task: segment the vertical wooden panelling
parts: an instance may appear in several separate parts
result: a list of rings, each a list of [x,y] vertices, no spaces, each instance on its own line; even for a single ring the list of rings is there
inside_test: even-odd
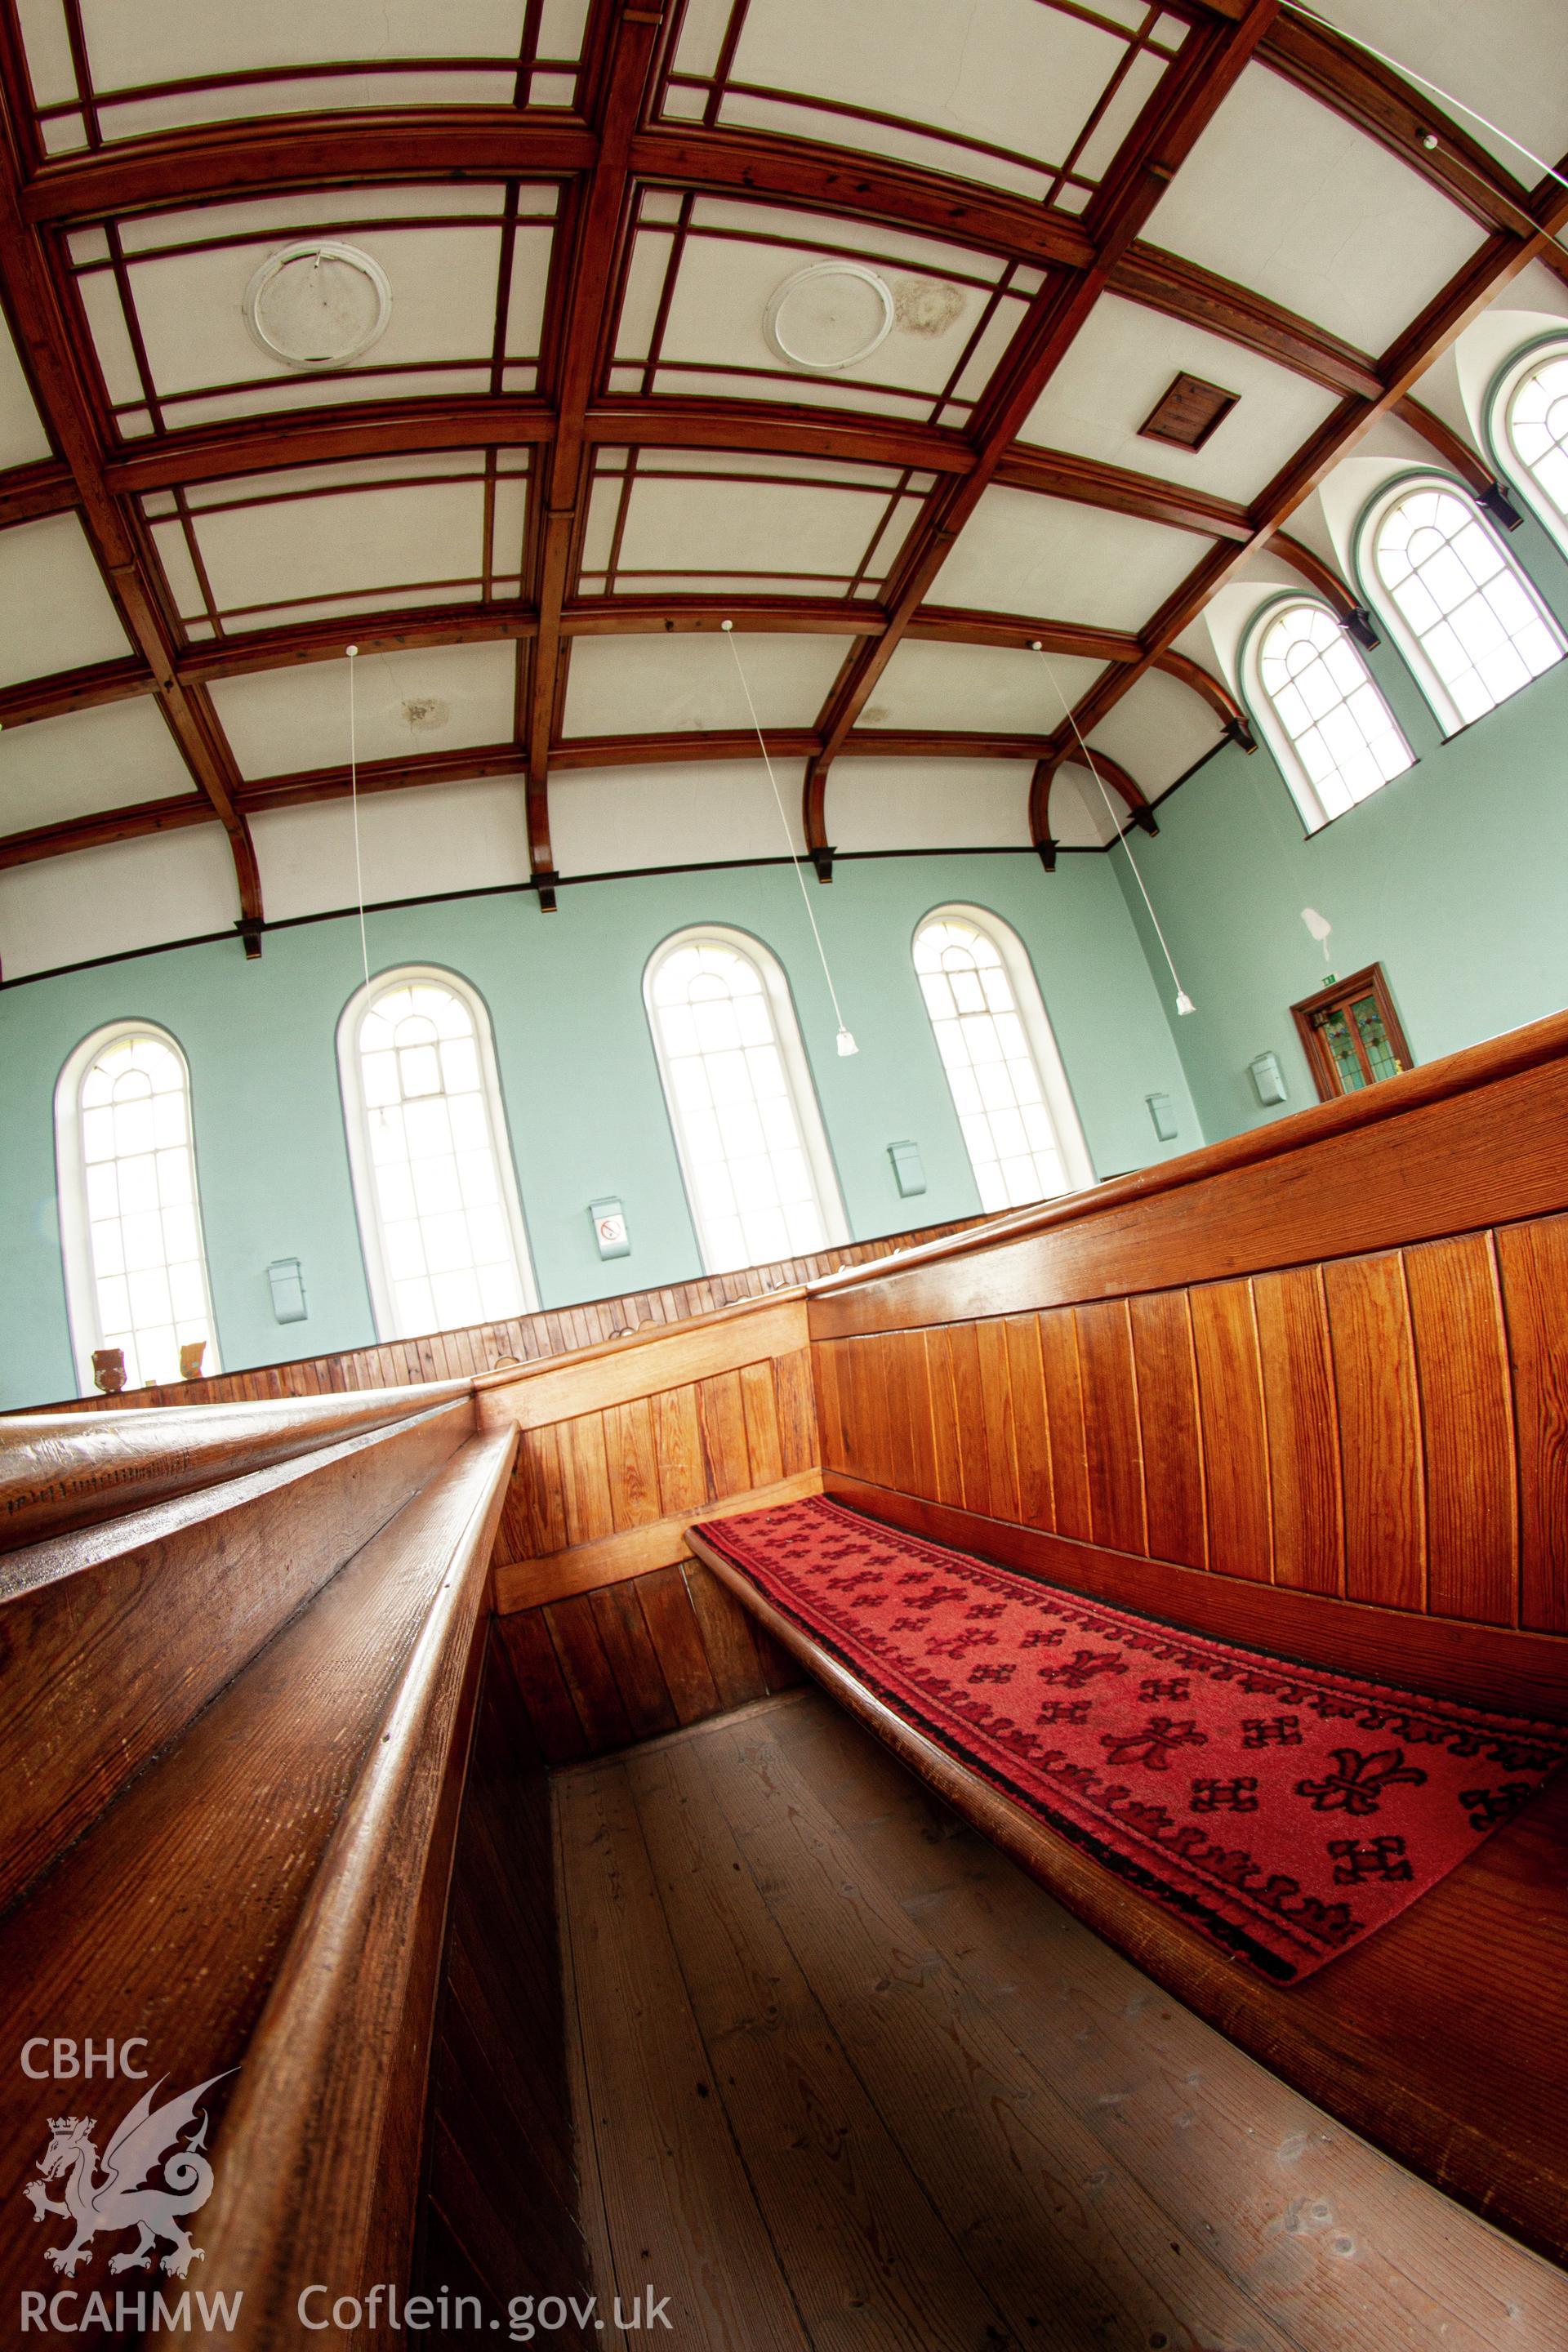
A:
[[[817,1422],[813,1386],[811,1352],[804,1348],[774,1360],[773,1366],[783,1475],[795,1475],[819,1461]]]
[[[590,1754],[628,1744],[632,1735],[626,1711],[612,1668],[605,1653],[589,1594],[550,1604],[542,1612]]]
[[[1568,1218],[1556,1216],[1498,1231],[1497,1241],[1514,1392],[1520,1480],[1521,1556],[1520,1621],[1526,1628],[1568,1632]]]
[[[606,1410],[603,1417],[607,1473],[614,1525],[617,1531],[651,1522],[661,1516],[658,1458],[649,1399],[640,1398]]]
[[[1411,1248],[1405,1256],[1418,1380],[1425,1455],[1427,1538],[1427,1610],[1433,1614],[1500,1624],[1512,1622],[1517,1603],[1517,1478],[1508,1363],[1499,1290],[1489,1235],[1475,1234]]]
[[[731,1370],[697,1382],[698,1415],[709,1496],[721,1496],[742,1491],[750,1482],[740,1373]]]
[[[1343,1481],[1346,1598],[1417,1612],[1425,1606],[1425,1499],[1419,1406],[1408,1298],[1401,1256],[1394,1252],[1331,1263],[1324,1269],[1333,1359]]]
[[[1207,1564],[1204,1481],[1191,1322],[1185,1292],[1177,1290],[1142,1295],[1130,1300],[1150,1555],[1200,1569]]]
[[[895,1335],[904,1360],[904,1375],[910,1450],[910,1491],[926,1499],[936,1499],[936,1460],[932,1422],[929,1368],[925,1334],[918,1330]]]
[[[826,1341],[813,1344],[810,1350],[814,1402],[823,1466],[842,1470],[847,1469],[838,1383],[838,1365],[844,1342]]]
[[[1273,1509],[1274,1580],[1283,1586],[1332,1594],[1342,1591],[1343,1559],[1339,1431],[1327,1312],[1320,1269],[1310,1266],[1256,1277],[1252,1289],[1262,1368]]]
[[[497,1539],[501,1558],[534,1558],[564,1547],[568,1541],[557,1432],[553,1426],[521,1431],[517,1461],[508,1492]]]
[[[768,1680],[760,1655],[759,1631],[741,1605],[706,1566],[693,1559],[684,1563],[681,1572],[722,1709],[733,1708],[763,1695]]]
[[[1092,1539],[1083,1411],[1082,1381],[1076,1319],[1071,1308],[1058,1308],[1037,1317],[1044,1380],[1053,1481],[1054,1531],[1062,1536],[1087,1541]]]
[[[552,1766],[577,1760],[589,1754],[586,1736],[562,1670],[542,1609],[494,1619],[495,1633],[510,1659],[515,1684],[524,1698],[527,1711],[545,1761]]]
[[[963,1501],[959,1422],[955,1402],[950,1333],[946,1328],[934,1328],[925,1334],[935,1461],[936,1499],[942,1503],[962,1506]]]
[[[634,1739],[647,1738],[674,1728],[679,1718],[638,1600],[637,1579],[599,1589],[588,1596],[605,1656],[616,1684]]]
[[[1209,1567],[1216,1572],[1267,1580],[1272,1572],[1268,1470],[1261,1373],[1250,1286],[1245,1280],[1201,1286],[1190,1292],[1207,1498]]]
[[[761,1698],[801,1681],[802,1670],[701,1564],[690,1560],[565,1600],[497,1618],[496,1637],[505,1648],[528,1720],[547,1762],[557,1765],[607,1752]]]
[[[881,1341],[879,1359],[879,1375],[886,1386],[888,1449],[887,1479],[895,1487],[909,1491],[912,1447],[909,1381],[909,1360],[900,1335],[888,1335]]]
[[[1083,1419],[1093,1541],[1113,1549],[1142,1553],[1147,1549],[1142,1474],[1135,1378],[1127,1301],[1119,1299],[1081,1307],[1075,1310],[1083,1383]]]
[[[720,1712],[721,1699],[680,1565],[677,1563],[636,1580],[635,1589],[675,1712],[683,1726]]]
[[[858,1341],[849,1339],[835,1345],[834,1371],[842,1465],[850,1475],[868,1479],[873,1475],[868,1447],[870,1421],[862,1402]]]
[[[759,1486],[773,1484],[784,1475],[773,1362],[764,1361],[742,1368],[740,1377],[748,1465],[748,1484]]]
[[[1054,1524],[1050,1442],[1037,1321],[1033,1316],[1016,1316],[1005,1321],[1018,1494],[1018,1517],[1025,1525],[1049,1529]]]
[[[869,1476],[877,1485],[887,1486],[893,1474],[893,1453],[885,1372],[886,1341],[879,1335],[857,1341],[856,1395],[863,1431],[864,1454]]]
[[[652,1400],[661,1507],[665,1515],[697,1507],[710,1497],[704,1470],[701,1435],[698,1419],[696,1392],[687,1385],[658,1393]]]
[[[576,1545],[606,1537],[615,1530],[602,1413],[595,1412],[556,1423],[561,1465],[568,1544]]]
[[[1016,1521],[1019,1518],[1019,1478],[1005,1323],[987,1318],[976,1327],[984,1423],[990,1480],[991,1515]]]
[[[991,1514],[991,1487],[977,1330],[973,1323],[963,1322],[952,1325],[948,1333],[958,1442],[962,1499],[964,1508],[987,1516]]]

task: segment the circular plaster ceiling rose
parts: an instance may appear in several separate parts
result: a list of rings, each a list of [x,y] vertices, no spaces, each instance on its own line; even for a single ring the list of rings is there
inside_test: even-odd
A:
[[[369,255],[347,244],[316,239],[290,246],[268,257],[253,274],[244,297],[243,312],[253,338],[269,356],[292,368],[306,370],[342,366],[361,355],[379,339],[389,321],[393,298],[389,280],[380,265]]]
[[[840,372],[866,360],[884,341],[894,323],[895,305],[891,290],[878,272],[858,264],[836,260],[811,266],[789,277],[773,292],[764,314],[764,332],[772,349],[794,368],[815,373]]]

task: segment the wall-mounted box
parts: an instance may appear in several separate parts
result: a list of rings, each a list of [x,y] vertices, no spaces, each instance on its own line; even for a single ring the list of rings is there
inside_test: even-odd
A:
[[[919,1146],[913,1140],[890,1143],[888,1148],[900,1195],[906,1198],[924,1193],[927,1189],[927,1180]]]
[[[274,1318],[279,1325],[308,1319],[308,1308],[300,1260],[295,1257],[271,1262],[267,1270]]]
[[[1270,1107],[1284,1103],[1288,1098],[1288,1087],[1277,1055],[1271,1051],[1266,1051],[1255,1056],[1247,1066],[1255,1092],[1261,1106]]]
[[[626,1218],[621,1200],[610,1198],[595,1201],[588,1205],[599,1255],[605,1260],[629,1256],[631,1250]]]
[[[1175,1140],[1178,1134],[1178,1124],[1173,1099],[1167,1093],[1158,1092],[1150,1094],[1145,1098],[1156,1136],[1162,1141]]]

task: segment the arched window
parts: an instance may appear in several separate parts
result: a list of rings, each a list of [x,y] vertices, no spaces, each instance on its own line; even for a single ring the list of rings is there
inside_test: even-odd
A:
[[[785,976],[772,954],[742,933],[703,927],[677,934],[654,953],[645,975],[645,998],[704,1267],[714,1273],[815,1252],[849,1237],[838,1188]]]
[[[1472,501],[1456,487],[1430,479],[1398,487],[1373,508],[1364,527],[1373,577],[1384,593],[1378,602],[1447,732],[1451,732],[1489,711],[1561,659],[1565,641],[1536,592]]]
[[[1000,919],[976,908],[949,907],[934,910],[915,934],[914,962],[984,1210],[990,1212],[1056,1196],[1095,1181],[1093,1168],[1037,982],[1022,943]]]
[[[339,1059],[359,1224],[379,1337],[402,1338],[510,1318],[536,1306],[487,1010],[476,992],[449,971],[416,966],[381,975],[353,998],[339,1024]]]
[[[1503,374],[1491,409],[1491,429],[1504,467],[1564,552],[1568,554],[1568,342],[1525,353]]]
[[[180,1349],[204,1342],[203,1374],[219,1370],[196,1179],[188,1069],[174,1036],[148,1024],[126,1021],[97,1031],[68,1057],[56,1089],[56,1124],[61,1235],[70,1325],[82,1391],[92,1391],[95,1350],[122,1349],[129,1389],[181,1379]]]
[[[1357,649],[1325,606],[1304,599],[1273,609],[1249,641],[1244,665],[1259,719],[1310,830],[1315,830],[1411,767],[1414,757]]]

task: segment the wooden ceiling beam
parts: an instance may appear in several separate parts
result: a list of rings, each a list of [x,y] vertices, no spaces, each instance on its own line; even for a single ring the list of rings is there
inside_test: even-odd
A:
[[[1485,229],[1503,228],[1517,236],[1531,236],[1534,226],[1527,193],[1441,103],[1329,26],[1283,12],[1260,50],[1259,61],[1371,137]]]
[[[827,772],[963,528],[1033,408],[1157,203],[1278,14],[1279,0],[1248,0],[1243,16],[1235,24],[1194,28],[1091,203],[1083,224],[1093,243],[1094,258],[1065,283],[1048,278],[1028,310],[970,423],[976,464],[959,482],[939,484],[927,499],[886,593],[889,625],[879,638],[862,643],[848,658],[817,720],[824,749],[808,765],[804,799],[805,835],[820,879],[831,877],[832,851],[825,822]]]
[[[195,793],[103,812],[0,837],[0,869],[218,819],[205,796]],[[564,740],[552,748],[552,769],[558,773],[755,760],[756,737],[749,729]],[[846,745],[847,757],[1026,761],[1058,758],[1049,741],[1038,735],[990,730],[857,730]],[[356,786],[362,795],[459,782],[519,777],[522,759],[516,742],[508,742],[359,763]],[[349,797],[352,781],[346,762],[255,780],[238,785],[237,799],[246,815]],[[763,732],[772,757],[806,761],[821,740],[813,730],[769,729]],[[1096,751],[1096,763],[1132,812],[1148,811],[1147,796],[1127,773]]]
[[[1304,542],[1280,530],[1275,532],[1270,542],[1273,551],[1310,583],[1358,642],[1369,649],[1381,642],[1370,612],[1359,603],[1338,572]]]
[[[42,162],[22,195],[23,218],[33,226],[59,228],[124,214],[192,208],[262,193],[269,196],[290,189],[380,182],[547,181],[571,177],[592,169],[599,148],[593,126],[577,118],[503,108],[428,108],[354,111],[351,110],[237,120],[122,142]]]
[[[998,464],[994,478],[999,484],[1124,514],[1212,538],[1243,540],[1250,536],[1250,519],[1243,504],[1188,488],[1183,484],[1037,446],[1015,442]]]
[[[26,680],[0,688],[0,729],[12,729],[40,720],[153,693],[153,674],[140,658],[130,656]]]
[[[77,486],[69,468],[56,459],[47,459],[0,471],[0,529],[73,509],[77,503]]]
[[[1557,178],[1547,178],[1532,191],[1528,204],[1533,228],[1523,236],[1506,227],[1496,231],[1377,362],[1383,390],[1377,400],[1348,399],[1268,488],[1255,509],[1255,534],[1247,546],[1217,548],[1198,565],[1142,634],[1142,652],[1138,661],[1120,666],[1099,679],[1074,714],[1077,730],[1087,736],[1193,620],[1250,553],[1266,545],[1319,484],[1381,416],[1398,408],[1430,365],[1494,299],[1499,292],[1568,225],[1568,189]],[[1297,543],[1289,551],[1289,561],[1300,567],[1303,551]]]
[[[1094,241],[1082,223],[1030,199],[877,155],[800,139],[703,125],[668,124],[645,130],[634,143],[632,167],[642,179],[710,194],[867,220],[1047,269],[1088,268],[1094,258]]]
[[[133,526],[106,486],[92,402],[73,362],[64,312],[39,243],[23,217],[21,173],[16,147],[7,136],[0,143],[0,292],[40,415],[73,479],[82,526],[126,632],[146,667],[160,709],[192,776],[225,827],[233,858],[239,913],[237,923],[248,960],[260,953],[259,928],[264,919],[259,873],[247,825],[237,804],[237,772],[203,686],[184,686],[175,674],[178,628],[162,606],[157,572]]]
[[[80,850],[100,847],[154,834],[219,821],[206,797],[194,790],[184,794],[76,818],[64,824],[34,828],[0,837],[0,871]]]
[[[1063,766],[1086,767],[1082,753],[1075,742],[1068,751],[1054,741],[1037,747],[1030,784],[1026,815],[1031,843],[1047,873],[1055,870],[1058,845],[1050,829],[1050,803],[1053,787]],[[1108,789],[1120,796],[1127,809],[1129,821],[1151,835],[1158,833],[1155,814],[1142,789],[1120,764],[1098,749],[1093,750],[1094,768]]]
[[[175,658],[175,677],[184,688],[208,688],[229,677],[268,674],[299,665],[341,658],[350,635],[363,655],[438,646],[531,638],[537,628],[533,610],[515,604],[459,608],[437,607],[311,623],[190,647]],[[740,634],[875,636],[887,626],[887,615],[879,606],[803,599],[664,598],[585,600],[563,610],[562,638],[721,633],[723,619],[732,618]],[[1052,653],[1104,663],[1137,663],[1144,651],[1138,636],[1046,619],[930,605],[921,609],[904,633],[909,640],[1027,650],[1037,641]],[[39,677],[0,689],[0,727],[13,728],[156,692],[153,672],[142,660],[129,658]],[[1224,688],[1196,663],[1174,652],[1159,656],[1157,666],[1201,696],[1226,724],[1236,713]],[[563,764],[563,745],[558,731],[551,745],[551,765]],[[819,737],[810,732],[809,750],[819,749]]]
[[[595,60],[588,112],[597,136],[594,163],[579,192],[573,219],[558,233],[552,265],[560,331],[541,372],[552,392],[556,421],[552,442],[541,465],[531,583],[538,617],[531,655],[524,719],[530,851],[542,908],[554,910],[554,871],[548,821],[548,779],[551,747],[563,703],[570,646],[563,633],[563,614],[573,583],[576,545],[584,518],[593,448],[585,428],[618,299],[621,257],[631,233],[634,140],[643,118],[665,23],[663,0],[593,0],[585,52]]]
[[[1258,294],[1180,257],[1138,240],[1110,272],[1110,291],[1131,302],[1200,328],[1339,394],[1375,398],[1383,388],[1372,358],[1337,336]]]

